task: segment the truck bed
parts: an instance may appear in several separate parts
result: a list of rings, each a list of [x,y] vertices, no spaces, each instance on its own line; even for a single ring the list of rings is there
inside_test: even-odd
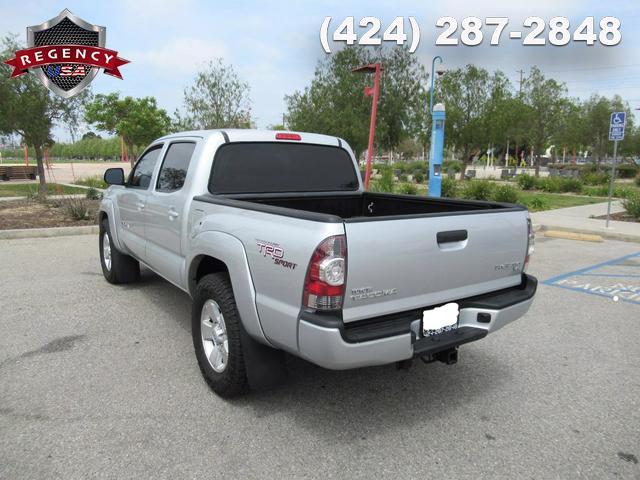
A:
[[[500,203],[476,201],[381,193],[364,192],[349,194],[337,194],[332,192],[324,194],[268,194],[204,195],[196,197],[196,200],[283,215],[300,217],[318,221],[341,222],[359,222],[374,218],[378,220],[431,216],[452,215],[478,213],[494,213],[504,211],[525,210],[523,206]]]

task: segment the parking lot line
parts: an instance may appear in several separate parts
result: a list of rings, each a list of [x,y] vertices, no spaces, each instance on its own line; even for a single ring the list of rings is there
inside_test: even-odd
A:
[[[595,271],[608,267],[615,267],[630,259],[640,258],[640,252],[637,252],[576,270],[558,275],[543,281],[543,284],[574,291],[640,305],[640,281],[636,280],[640,278],[640,265],[624,265],[625,270],[632,268],[631,272],[599,273]]]

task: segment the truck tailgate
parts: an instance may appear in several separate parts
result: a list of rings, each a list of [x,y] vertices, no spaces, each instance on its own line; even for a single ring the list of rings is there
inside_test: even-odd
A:
[[[347,282],[342,318],[348,322],[439,304],[517,285],[521,282],[521,274],[527,246],[527,210],[513,210],[485,213],[453,214],[396,219],[375,218],[344,221],[348,247]]]

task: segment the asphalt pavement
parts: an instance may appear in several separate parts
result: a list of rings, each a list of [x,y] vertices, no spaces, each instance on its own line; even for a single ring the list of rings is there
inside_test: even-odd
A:
[[[409,371],[398,371],[394,365],[340,372],[328,371],[292,357],[288,361],[290,381],[279,389],[226,402],[211,392],[202,379],[194,358],[189,326],[190,298],[148,271],[139,284],[121,287],[106,284],[99,268],[96,236],[0,240],[0,479],[161,478],[440,478],[571,479],[640,478],[640,254],[638,244],[609,241],[597,244],[540,237],[530,271],[542,281],[534,304],[526,317],[478,342],[461,347],[459,362],[452,366],[416,363]]]

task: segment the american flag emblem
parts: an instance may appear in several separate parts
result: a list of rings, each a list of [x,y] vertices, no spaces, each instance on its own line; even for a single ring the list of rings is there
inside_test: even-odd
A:
[[[60,76],[82,76],[86,75],[86,70],[84,65],[75,65],[77,66],[69,65],[63,65],[60,72]]]

